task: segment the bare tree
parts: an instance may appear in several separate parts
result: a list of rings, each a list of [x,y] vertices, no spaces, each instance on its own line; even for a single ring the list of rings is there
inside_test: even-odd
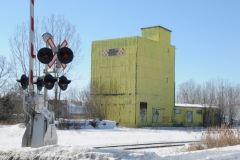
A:
[[[6,57],[0,55],[0,89],[1,89],[9,82],[13,68],[11,64],[7,62],[7,61]]]
[[[29,31],[28,23],[23,23],[20,25],[18,25],[15,27],[14,36],[9,38],[10,47],[12,55],[13,63],[15,70],[14,69],[14,74],[15,78],[18,78],[22,75],[20,74],[24,74],[28,75],[29,65],[29,44],[30,46],[29,37]],[[35,50],[35,54],[37,53],[36,50],[37,50],[41,48],[36,48],[37,45],[36,44],[41,42],[35,40]],[[36,66],[35,68],[35,74],[36,72]],[[37,28],[36,26],[35,28]]]
[[[220,109],[221,115],[221,123],[224,124],[233,125],[233,122],[236,117],[236,114],[237,112],[235,107],[239,105],[240,103],[240,86],[233,83],[230,83],[229,81],[221,79],[218,79],[216,87],[217,93],[217,102]]]
[[[229,115],[228,120],[229,118],[229,124],[227,125],[233,125],[235,118],[236,120],[237,113],[237,109],[236,107],[239,103],[240,92],[240,88],[238,84],[237,86],[230,86],[227,91],[227,97],[226,102],[228,110]]]
[[[72,103],[73,104],[77,106],[82,106],[82,92],[80,88],[70,87],[72,88],[69,88],[65,95],[65,99]]]
[[[200,104],[210,104],[208,105],[216,104],[216,90],[215,81],[211,80],[203,84],[202,85],[202,98]]]
[[[226,80],[220,78],[216,80],[211,80],[206,82],[201,85],[196,84],[193,80],[180,84],[176,95],[177,99],[177,102],[184,103],[194,103],[201,104],[208,108],[209,111],[214,114],[213,116],[214,118],[209,121],[209,124],[212,125],[218,123],[219,118],[220,119],[222,124],[232,125],[234,120],[235,118],[236,120],[237,107],[235,106],[239,106],[240,102],[240,86]],[[217,110],[212,106],[217,106],[220,108]],[[205,119],[209,116],[205,115]]]
[[[76,66],[80,64],[83,58],[80,47],[81,43],[79,33],[77,33],[76,27],[67,20],[62,16],[56,16],[52,14],[49,18],[43,18],[41,26],[37,17],[35,23],[35,27],[34,34],[35,32],[34,54],[37,55],[38,50],[47,46],[42,39],[42,33],[48,32],[52,34],[54,42],[56,46],[61,44],[64,39],[69,43],[68,47],[71,48],[74,54],[74,58],[72,62],[67,65],[66,69],[61,71],[54,76],[58,77],[66,74],[71,72]],[[14,76],[18,78],[23,74],[29,75],[29,50],[30,52],[29,45],[29,23],[24,23],[16,26],[14,36],[9,39],[10,45],[11,50],[14,63],[14,68],[16,68]],[[35,58],[34,67],[34,75],[40,76],[45,66],[39,62],[37,58]],[[52,104],[57,108],[57,99],[61,99],[61,89],[60,91],[56,85],[54,95],[55,93],[55,100],[56,104]]]
[[[206,126],[219,125],[220,123],[220,110],[216,110],[217,102],[216,95],[216,82],[215,80],[211,80],[202,84],[202,98],[200,102],[198,103],[204,105],[206,108],[206,112],[203,114],[205,123]]]
[[[6,120],[10,119],[10,118],[12,114],[14,109],[14,105],[11,101],[9,95],[5,95],[7,96],[0,97],[0,120]]]
[[[24,91],[23,90],[17,83],[16,81],[15,84],[12,86],[8,88],[7,87],[5,91],[2,95],[2,98],[0,95],[0,116],[3,121],[5,119],[9,120],[10,118],[14,118],[11,120],[17,120],[18,117],[16,116],[19,115],[21,112],[24,116],[25,115],[22,107],[22,96]]]
[[[56,19],[56,16],[52,14],[49,18],[44,18],[42,21],[42,28],[40,26],[38,18],[36,18],[35,23],[35,31],[34,29],[35,37],[34,45],[35,56],[39,50],[47,45],[42,41],[42,33],[47,32],[52,33],[54,41],[56,45],[60,45],[65,38],[68,42],[68,47],[71,48],[74,54],[74,58],[72,62],[68,64],[67,68],[59,73],[61,75],[67,73],[79,64],[80,64],[83,58],[81,54],[81,47],[80,49],[81,42],[79,33],[76,32],[76,27],[67,20],[62,16],[58,16]],[[29,50],[30,52],[29,45],[29,23],[25,22],[20,25],[17,25],[15,29],[14,36],[9,38],[10,46],[14,63],[16,68],[15,73],[16,78],[19,78],[20,74],[24,74],[28,75],[29,63]],[[36,57],[34,67],[35,73],[40,73],[40,69],[42,71],[45,65],[40,65],[40,63]]]
[[[53,38],[54,41],[56,45],[60,45],[65,38],[67,40],[69,44],[68,47],[72,49],[74,54],[74,59],[68,66],[64,71],[65,72],[61,74],[65,74],[81,63],[82,59],[83,61],[83,56],[79,53],[81,53],[81,47],[80,49],[81,42],[79,33],[77,33],[76,27],[69,22],[69,21],[64,18],[64,16],[56,16],[52,14],[49,18],[44,18],[42,23],[44,32],[46,32],[46,31],[52,34]]]
[[[80,105],[82,107],[82,92],[80,88],[72,87],[68,89],[64,94],[64,98],[67,103],[66,108],[67,106],[68,113],[65,114],[68,114],[68,118],[73,118],[73,116],[69,113],[75,113],[79,112],[80,109],[79,109]],[[83,109],[83,113],[85,108],[82,108],[81,109]]]
[[[190,103],[194,104],[195,103],[199,103],[199,102],[201,98],[201,86],[197,84],[196,84],[194,80],[189,80],[191,81],[188,81],[179,85],[177,95],[176,93],[177,99],[177,103]]]
[[[86,114],[87,114],[89,118],[98,118],[102,119],[106,118],[106,113],[107,107],[109,104],[110,97],[106,95],[108,94],[111,89],[107,88],[107,85],[103,83],[97,82],[92,82],[90,86],[89,84],[85,89],[82,90],[82,94],[81,98],[83,103],[83,106],[86,107]]]

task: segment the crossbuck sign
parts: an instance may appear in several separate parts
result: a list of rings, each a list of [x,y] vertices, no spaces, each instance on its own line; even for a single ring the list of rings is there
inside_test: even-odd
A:
[[[47,64],[50,69],[56,61],[57,59],[57,53],[55,52],[59,51],[58,50],[56,46],[54,43],[52,38],[50,36],[47,40],[47,42],[50,47],[50,48],[54,50],[54,53],[53,58],[51,62]],[[65,40],[61,43],[60,48],[65,47],[68,45],[68,42]],[[60,63],[63,69],[65,69],[67,65],[62,63]],[[57,51],[55,50],[57,49]]]

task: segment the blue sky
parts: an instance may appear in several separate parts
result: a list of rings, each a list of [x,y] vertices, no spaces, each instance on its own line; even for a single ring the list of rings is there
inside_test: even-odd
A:
[[[171,39],[171,44],[176,46],[175,69],[175,80],[177,85],[188,80],[193,79],[198,83],[202,83],[211,79],[220,77],[224,79],[228,79],[232,82],[239,83],[240,75],[240,8],[240,1],[236,0],[226,1],[228,0],[196,0],[192,1],[188,0],[183,0],[179,1],[175,0],[120,0],[116,1],[112,0],[93,1],[85,0],[70,0],[72,1],[62,0],[35,0],[35,17],[41,18],[47,17],[51,14],[58,15],[62,15],[75,26],[81,38],[81,48],[84,59],[79,68],[82,78],[71,85],[85,86],[90,81],[91,63],[91,42],[95,40],[99,40],[124,37],[141,36],[141,28],[159,25],[172,30]],[[9,37],[13,37],[15,26],[24,22],[29,21],[30,11],[30,5],[29,0],[2,0],[0,7],[1,22],[0,37],[0,55],[10,55]]]

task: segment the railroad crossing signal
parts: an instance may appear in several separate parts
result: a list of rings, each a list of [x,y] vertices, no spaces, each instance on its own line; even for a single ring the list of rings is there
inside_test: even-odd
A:
[[[47,33],[44,33],[42,36],[44,41],[48,44],[50,48],[46,47],[40,49],[38,52],[37,56],[39,61],[44,64],[47,64],[50,69],[57,60],[60,62],[60,63],[63,69],[65,69],[67,65],[66,64],[70,63],[73,59],[73,53],[71,49],[67,47],[68,43],[65,39],[57,48],[53,41],[51,34]],[[46,74],[48,75],[45,75],[44,79],[40,79],[36,82],[34,83],[38,85],[38,90],[41,90],[41,86],[45,86],[45,88],[49,90],[53,88],[54,87],[54,83],[58,80],[50,74]],[[60,88],[63,91],[67,89],[69,83],[71,83],[71,80],[68,80],[65,76],[60,76],[58,84]]]
[[[48,66],[50,69],[55,62],[56,62],[57,58],[58,58],[58,59],[61,63],[62,68],[64,69],[66,68],[66,64],[71,62],[73,58],[73,53],[71,49],[65,46],[69,45],[68,44],[68,43],[65,39],[61,44],[58,51],[56,52],[58,53],[54,52],[54,53],[52,61],[49,64],[48,62]],[[53,49],[57,48],[54,43],[52,37],[49,37],[46,41],[52,50],[55,50]]]
[[[19,82],[20,82],[22,87],[24,90],[28,87],[29,83],[29,79],[24,73],[19,80],[16,81]]]
[[[53,41],[52,36],[48,33],[44,33],[43,36],[44,41],[48,44],[50,48],[46,47],[40,49],[37,54],[38,59],[41,63],[46,64],[47,64],[50,69],[58,59],[63,69],[65,69],[67,65],[66,64],[70,63],[73,59],[73,53],[71,49],[67,47],[68,43],[65,39],[57,48]],[[46,89],[51,90],[54,86],[55,82],[58,81],[58,79],[50,74],[40,77],[38,77],[36,81],[32,84],[36,84],[39,91],[41,91],[44,85]],[[71,83],[71,80],[69,80],[64,76],[60,76],[59,80],[58,84],[61,90],[65,91],[67,88],[69,83]],[[22,87],[24,90],[28,87],[29,83],[29,77],[28,77],[24,74],[20,77],[22,78],[16,81],[20,82]],[[58,71],[53,71],[56,72]]]
[[[68,80],[65,76],[61,76],[59,79],[59,80],[58,84],[61,90],[65,91],[67,88],[69,83],[71,83],[71,80]]]
[[[53,89],[54,85],[57,80],[57,78],[55,78],[50,74],[46,74],[44,78],[38,77],[36,82],[32,83],[37,85],[37,88],[40,92],[45,85],[45,88],[49,90]],[[64,76],[61,76],[59,79],[59,80],[58,84],[61,90],[65,91],[67,89],[68,85],[71,81],[72,80],[66,80],[68,79]],[[19,82],[20,82],[22,87],[24,90],[28,87],[29,83],[29,79],[24,73],[19,80],[16,81]]]
[[[40,92],[44,86],[44,80],[42,78],[38,77],[36,82],[33,83],[37,85],[37,88]]]
[[[46,89],[50,90],[54,87],[54,83],[58,80],[51,75],[52,74],[47,74],[44,79],[44,84],[46,88]]]
[[[47,64],[51,62],[53,58],[53,55],[52,50],[46,47],[45,48],[41,48],[38,52],[37,56],[40,62],[44,64]]]
[[[57,54],[57,57],[59,61],[60,61],[63,68],[64,68],[63,66],[64,64],[66,68],[66,64],[70,63],[71,62],[73,58],[73,54],[72,50],[67,47],[63,47],[61,48],[60,48]]]

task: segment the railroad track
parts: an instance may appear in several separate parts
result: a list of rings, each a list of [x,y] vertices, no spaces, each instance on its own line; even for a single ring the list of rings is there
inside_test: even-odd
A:
[[[186,144],[197,142],[200,142],[198,141],[179,141],[177,142],[164,142],[148,143],[132,144],[116,145],[103,146],[95,147],[93,148],[100,149],[116,148],[120,149],[125,150],[133,150],[142,149],[159,148],[169,147],[184,146]]]

